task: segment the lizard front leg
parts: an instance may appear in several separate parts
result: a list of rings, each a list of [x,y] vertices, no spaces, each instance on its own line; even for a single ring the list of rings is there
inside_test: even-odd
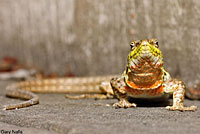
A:
[[[185,87],[184,83],[182,81],[175,79],[171,79],[173,80],[168,81],[163,84],[164,88],[164,92],[167,93],[173,93],[173,105],[171,106],[167,106],[166,109],[176,111],[174,110],[185,111],[193,111],[197,110],[197,107],[196,106],[184,107],[183,102],[184,101]]]
[[[110,83],[111,83],[112,88],[115,96],[119,101],[119,102],[113,104],[114,107],[117,108],[123,108],[136,107],[136,104],[135,103],[131,103],[128,101],[128,97],[125,89],[126,85],[123,79],[121,78],[113,78]]]

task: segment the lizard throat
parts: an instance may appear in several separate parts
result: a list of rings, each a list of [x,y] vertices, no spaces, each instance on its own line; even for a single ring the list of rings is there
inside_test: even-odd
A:
[[[159,70],[154,71],[150,70],[153,72],[144,72],[140,73],[130,72],[128,74],[128,79],[126,81],[127,85],[132,88],[139,89],[143,89],[141,90],[147,89],[151,89],[158,88],[162,83],[163,82],[162,77],[162,71],[158,69]]]
[[[163,82],[162,80],[159,80],[154,83],[155,84],[149,85],[137,85],[133,82],[127,80],[127,85],[130,87],[134,89],[143,90],[150,90],[155,89],[161,86]]]

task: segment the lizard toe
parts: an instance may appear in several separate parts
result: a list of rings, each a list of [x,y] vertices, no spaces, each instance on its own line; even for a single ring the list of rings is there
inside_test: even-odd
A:
[[[134,107],[138,106],[134,103],[131,103],[126,100],[122,100],[118,102],[113,104],[113,107],[118,108],[126,108]]]
[[[167,106],[166,109],[172,111],[196,111],[197,110],[197,106],[193,106],[195,105],[188,107],[179,106],[181,107],[177,106]]]

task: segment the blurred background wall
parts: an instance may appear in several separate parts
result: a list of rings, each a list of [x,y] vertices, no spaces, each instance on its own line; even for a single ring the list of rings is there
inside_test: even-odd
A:
[[[7,56],[16,57],[22,64],[34,65],[50,73],[54,72],[62,74],[69,70],[74,74],[78,76],[82,76],[97,75],[122,73],[127,61],[127,56],[130,49],[129,43],[136,39],[157,38],[165,59],[165,66],[172,75],[176,77],[180,77],[188,83],[200,79],[200,15],[200,0],[108,0],[0,0],[0,58]]]

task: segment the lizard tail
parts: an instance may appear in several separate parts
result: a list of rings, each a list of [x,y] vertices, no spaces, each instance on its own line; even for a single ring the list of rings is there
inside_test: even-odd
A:
[[[73,94],[79,93],[77,94],[84,93],[101,93],[103,92],[99,89],[99,85],[100,85],[102,81],[111,81],[109,80],[113,77],[111,76],[101,76],[97,77],[82,77],[68,78],[64,78],[48,79],[36,80],[24,81],[17,83],[18,88],[29,91],[39,93],[75,93]],[[15,87],[16,89],[16,86]]]
[[[35,94],[29,91],[23,90],[21,90],[19,84],[17,83],[15,83],[11,85],[6,88],[6,96],[11,97],[19,98],[27,100],[27,101],[16,104],[5,105],[3,109],[3,110],[7,110],[16,109],[22,108],[34,105],[39,103],[39,97]]]
[[[6,96],[18,98],[22,99],[26,99],[27,101],[17,104],[13,104],[4,106],[4,110],[17,109],[26,107],[34,105],[39,103],[39,97],[35,94],[31,92],[48,93],[70,93],[74,94],[79,93],[77,94],[84,93],[107,93],[107,91],[102,90],[99,85],[100,85],[102,81],[110,81],[110,79],[114,76],[99,76],[97,77],[85,77],[65,78],[50,79],[36,80],[24,81],[16,83],[15,83],[11,85],[6,88]],[[103,98],[101,95],[99,98]],[[81,97],[79,98],[83,98],[85,97]],[[70,98],[69,95],[68,98]]]

